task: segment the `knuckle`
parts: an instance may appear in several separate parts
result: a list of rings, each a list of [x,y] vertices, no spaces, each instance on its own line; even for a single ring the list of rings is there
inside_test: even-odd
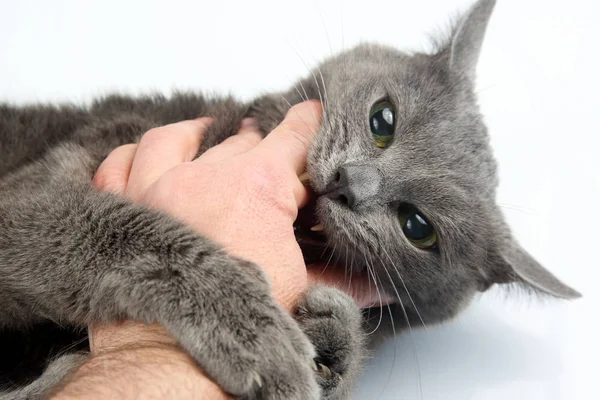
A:
[[[170,130],[163,127],[156,127],[158,128],[153,128],[146,132],[142,137],[139,145],[145,147],[149,146],[151,147],[158,146],[166,140],[169,140],[172,136]]]
[[[94,177],[92,181],[94,186],[100,191],[109,192],[118,192],[119,195],[122,190],[122,186],[121,182],[122,178],[119,173],[115,171],[105,170],[99,170]]]
[[[238,135],[237,140],[244,148],[251,148],[255,146],[260,140],[261,139],[257,139],[255,136],[248,134],[244,134],[246,135]]]

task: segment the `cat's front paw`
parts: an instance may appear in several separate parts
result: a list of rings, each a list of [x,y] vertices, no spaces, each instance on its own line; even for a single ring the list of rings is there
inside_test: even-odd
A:
[[[177,339],[182,347],[194,358],[205,373],[228,393],[243,399],[288,400],[315,400],[320,398],[320,389],[315,377],[314,348],[292,317],[273,300],[269,286],[260,268],[254,264],[219,253],[211,257],[204,256],[201,264],[192,268],[180,268],[178,275],[170,279],[178,282],[174,288],[180,293],[170,298],[175,302],[161,316],[161,321]],[[210,292],[201,289],[208,286],[212,288]]]
[[[322,398],[328,400],[349,398],[355,381],[360,372],[365,354],[365,338],[360,310],[351,297],[336,289],[322,285],[317,285],[308,290],[304,298],[299,304],[296,311],[296,319],[304,332],[309,338],[315,347],[317,354],[315,361],[317,368],[317,379],[322,390]]]

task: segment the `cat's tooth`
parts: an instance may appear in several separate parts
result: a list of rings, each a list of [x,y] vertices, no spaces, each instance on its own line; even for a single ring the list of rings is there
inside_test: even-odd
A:
[[[256,383],[259,388],[261,388],[263,384],[262,379],[259,373],[255,371],[251,371],[250,373],[253,377],[254,382]]]
[[[314,232],[321,232],[325,229],[324,228],[322,224],[318,224],[309,229]]]
[[[302,184],[306,186],[310,185],[310,177],[308,173],[309,172],[305,172],[298,177]]]

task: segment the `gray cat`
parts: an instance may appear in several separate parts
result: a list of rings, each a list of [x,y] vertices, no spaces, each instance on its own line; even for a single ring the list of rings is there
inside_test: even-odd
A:
[[[20,107],[0,104],[0,344],[4,356],[0,365],[1,399],[29,399],[41,397],[86,356],[85,325],[98,321],[111,322],[126,318],[163,324],[210,377],[228,393],[244,399],[347,399],[364,356],[365,332],[390,314],[399,330],[407,324],[432,323],[451,318],[467,306],[475,294],[495,284],[515,284],[562,298],[576,298],[579,294],[556,279],[514,241],[495,201],[496,167],[474,93],[475,65],[495,0],[480,0],[463,16],[433,54],[408,54],[377,45],[361,45],[326,61],[288,92],[263,96],[246,105],[230,98],[208,99],[194,93],[134,98],[114,95],[96,101],[88,107],[39,105]],[[242,117],[255,116],[265,134],[278,124],[291,106],[306,99],[322,99],[326,116],[309,156],[308,171],[316,200],[300,212],[295,228],[307,264],[329,261],[371,279],[382,297],[397,299],[389,306],[360,310],[343,292],[321,286],[309,290],[292,318],[270,298],[268,284],[258,265],[225,254],[219,246],[166,215],[91,188],[90,179],[101,161],[117,146],[137,141],[142,133],[155,126],[205,115],[215,116],[199,153],[233,135]],[[82,351],[63,354],[64,347]]]

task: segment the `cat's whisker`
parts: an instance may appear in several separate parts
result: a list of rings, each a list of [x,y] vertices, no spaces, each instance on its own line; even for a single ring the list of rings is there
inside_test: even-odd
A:
[[[373,282],[375,286],[379,300],[380,305],[379,320],[375,328],[370,332],[366,333],[367,337],[375,333],[380,326],[382,321],[383,309],[383,301],[378,287],[376,275],[375,275],[374,271],[365,257],[365,261],[367,265],[368,276],[370,276],[373,278]]]
[[[350,271],[348,285],[348,291],[350,291],[352,281],[352,277],[354,268],[355,254],[352,252],[349,253],[352,255],[350,266]]]
[[[62,349],[61,350],[60,354],[57,357],[57,358],[63,355],[64,354],[68,354],[71,350],[75,348],[82,343],[90,339],[86,336],[75,341],[68,346]]]
[[[392,260],[390,256],[387,252],[383,246],[382,249],[386,255],[394,269],[404,288],[407,294],[409,299],[413,306],[424,328],[427,330],[427,327],[421,315],[418,310],[416,305],[411,295],[410,294],[408,289],[403,278],[402,277],[398,268]]]
[[[347,276],[348,270],[347,266],[348,256],[348,245],[344,244],[345,249],[344,268],[344,283],[347,282]]]
[[[388,387],[396,363],[397,355],[397,351],[396,340],[397,338],[395,325],[393,315],[390,304],[386,304],[388,311],[390,319],[390,323],[393,335],[394,341],[394,353],[392,361],[392,365],[390,369],[386,383],[382,387],[377,397],[378,400],[382,396],[384,391]],[[380,311],[380,323],[383,315],[383,307],[382,302],[379,303],[381,304]],[[369,257],[374,269],[374,264],[370,254],[369,253]],[[375,274],[374,277],[375,279],[379,279]]]
[[[330,265],[333,254],[334,254],[337,247],[337,243],[336,246],[335,244],[333,250],[331,253],[328,260],[325,265],[325,266],[322,270],[319,276],[320,277],[321,277],[328,267]],[[324,254],[326,250],[327,250],[327,247],[326,249],[324,252]]]
[[[333,265],[338,265],[340,260],[341,255],[341,251],[336,254],[335,262],[334,260]]]
[[[397,337],[396,332],[393,316],[393,314],[391,310],[391,306],[387,303],[387,307],[390,318],[391,327],[393,335],[394,343],[394,352],[392,361],[392,365],[390,368],[386,382],[382,387],[380,392],[378,398],[382,396],[384,391],[388,386],[391,380],[392,375],[395,367],[397,356],[397,350],[396,341]]]
[[[399,294],[395,284],[393,284],[393,280],[381,258],[380,258],[383,268],[382,268],[386,273],[388,277],[396,295],[398,299],[409,331],[409,335],[413,350],[413,353],[417,370],[419,386],[420,393],[421,399],[423,398],[420,365],[418,357],[414,340],[412,328],[408,314]]]
[[[496,87],[499,86],[499,83],[495,83],[484,87],[479,88],[475,93],[478,95],[483,92]]]
[[[498,206],[505,209],[521,212],[528,215],[535,215],[537,214],[536,210],[535,210],[531,208],[514,205],[503,203],[499,203],[498,201]]]

